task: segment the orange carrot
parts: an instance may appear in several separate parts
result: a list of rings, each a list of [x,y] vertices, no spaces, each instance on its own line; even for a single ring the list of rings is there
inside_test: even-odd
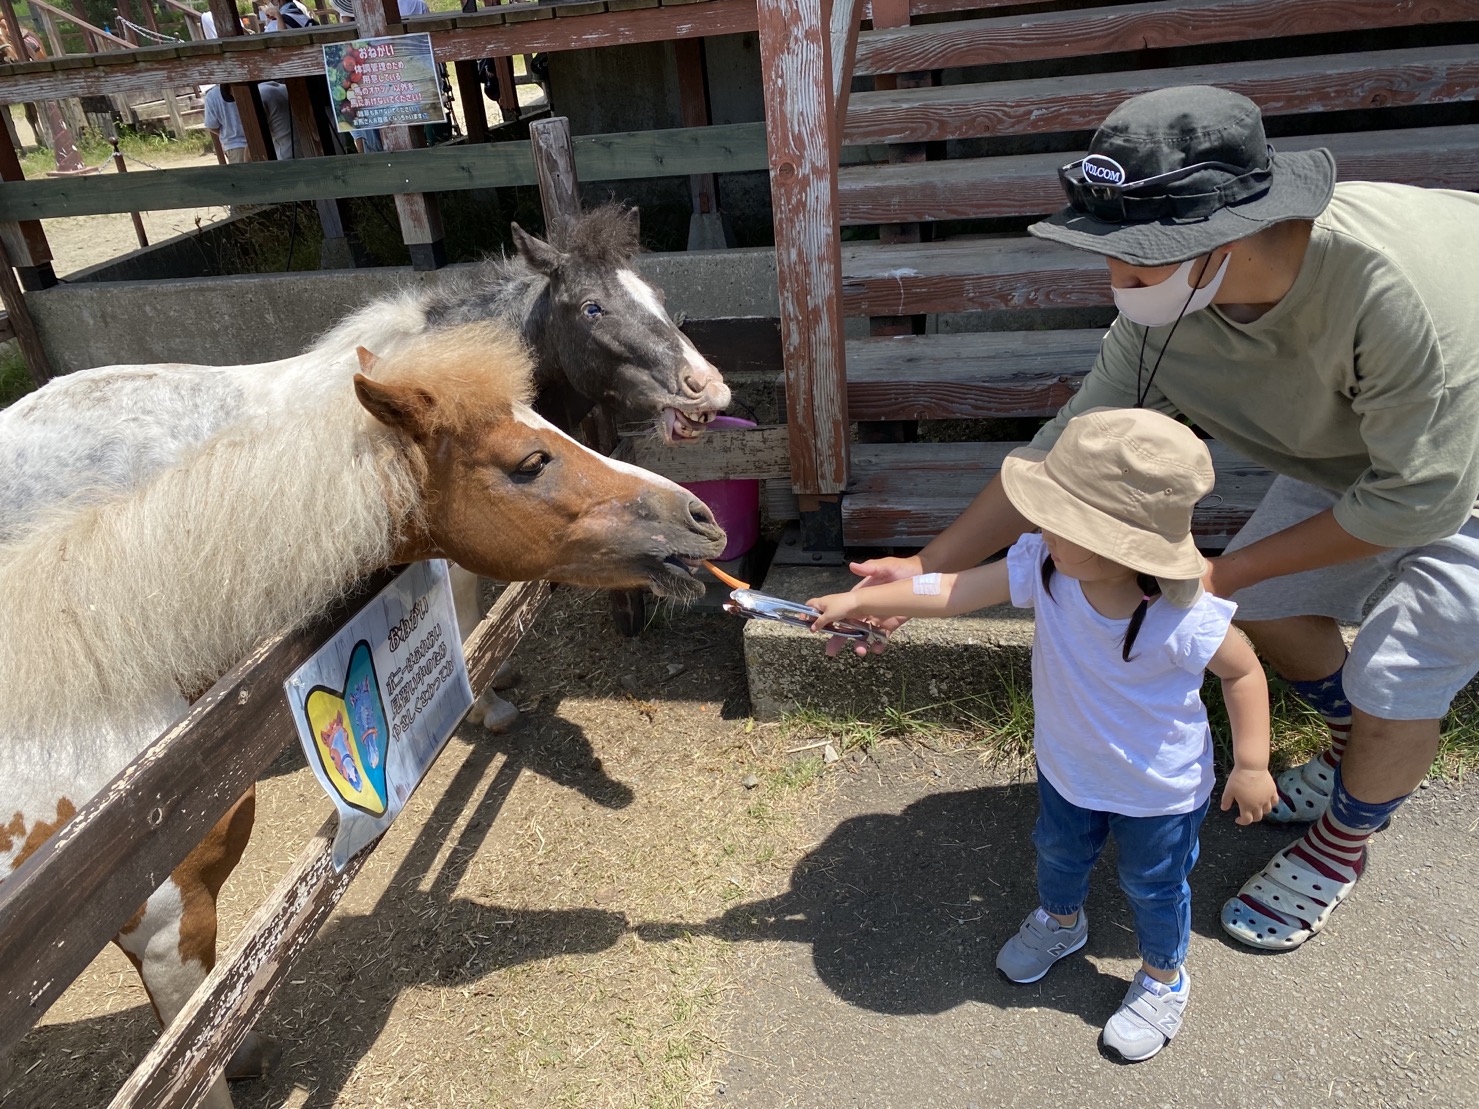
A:
[[[721,569],[709,560],[702,560],[702,565],[708,569],[714,576],[724,583],[734,588],[741,589],[746,589],[750,588],[749,584],[739,580]]]

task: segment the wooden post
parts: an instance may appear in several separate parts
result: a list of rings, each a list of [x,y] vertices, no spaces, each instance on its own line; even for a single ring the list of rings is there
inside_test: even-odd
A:
[[[256,83],[238,83],[230,86],[252,161],[276,160],[265,111]],[[234,0],[209,0],[209,7],[214,17],[218,38],[238,37],[244,34],[235,5]]]
[[[841,267],[836,178],[838,155],[833,107],[829,27],[825,0],[758,0],[757,9],[767,125],[793,490],[809,498],[842,493],[850,472],[841,297]]]
[[[693,210],[691,215],[687,250],[720,249],[736,245],[734,235],[727,219],[719,209],[716,174],[692,174],[689,179]],[[685,127],[705,127],[712,122],[704,59],[703,39],[685,39],[673,43],[677,62],[678,89],[682,119]]]
[[[912,441],[917,438],[918,421],[873,421],[858,423],[858,440],[867,443]],[[924,334],[926,316],[904,316],[870,317],[869,334],[874,337],[891,337]],[[909,26],[910,16],[907,0],[880,0],[873,5],[873,27],[877,28]],[[930,71],[897,75],[883,74],[874,77],[875,90],[928,87],[935,82]],[[880,240],[886,243],[919,243],[922,239],[922,229],[919,223],[880,225]],[[888,154],[890,164],[924,162],[927,158],[927,146],[922,143],[889,145]]]
[[[51,365],[42,345],[13,270],[13,262],[6,244],[5,236],[0,235],[0,300],[7,313],[33,382],[38,389],[54,377]]]
[[[149,246],[141,213],[135,211],[130,213],[140,249]],[[113,160],[116,171],[120,174],[127,172],[126,162],[119,148],[119,140],[115,137],[111,142],[113,149]]]
[[[437,270],[446,265],[445,235],[439,207],[434,196],[420,193],[396,194],[395,200],[404,242],[410,254],[413,269],[419,271]],[[354,0],[357,23],[364,37],[379,37],[387,34],[389,24],[400,20],[395,0]],[[395,126],[383,128],[380,133],[385,150],[395,151],[412,149],[425,144],[415,141],[422,136],[418,127],[414,138],[411,128]]]
[[[456,79],[461,95],[467,140],[471,143],[487,143],[489,138],[488,123],[482,86],[478,76],[478,64],[476,60],[455,60],[453,66]]]
[[[88,20],[86,11],[81,0],[70,0],[69,6],[76,18],[84,37],[84,41],[89,53],[100,53],[103,49],[103,44],[91,29],[91,24]]]
[[[318,199],[315,203],[323,235],[319,266],[324,269],[343,268],[357,268],[362,260],[347,233],[352,222],[348,203],[341,199]],[[295,137],[302,157],[318,157],[326,154],[324,129],[320,127],[319,118],[323,113],[316,110],[315,87],[307,77],[289,77],[286,81]]]
[[[53,256],[39,221],[31,221],[0,223],[0,238],[22,288],[28,290],[41,290],[58,284],[52,264]],[[0,181],[22,181],[24,177],[17,151],[8,129],[0,129]]]
[[[575,164],[568,117],[553,117],[536,121],[530,125],[530,138],[539,190],[546,223],[546,237],[555,246],[564,249],[566,228],[580,213],[578,177]]]
[[[518,121],[522,116],[522,111],[518,99],[517,86],[512,57],[507,55],[498,55],[491,59],[495,72],[498,76],[500,93],[498,101],[504,122]]]

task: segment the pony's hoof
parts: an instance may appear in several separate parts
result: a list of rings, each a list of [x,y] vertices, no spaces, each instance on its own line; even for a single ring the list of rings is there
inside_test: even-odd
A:
[[[497,734],[508,732],[519,719],[519,711],[513,704],[488,692],[473,708],[473,718],[479,722],[485,730]]]
[[[505,662],[497,670],[490,683],[492,689],[501,691],[511,688],[519,682],[521,676],[509,662]]]
[[[281,1048],[276,1040],[253,1031],[249,1033],[223,1069],[228,1080],[260,1079],[267,1076],[276,1066],[281,1056]]]

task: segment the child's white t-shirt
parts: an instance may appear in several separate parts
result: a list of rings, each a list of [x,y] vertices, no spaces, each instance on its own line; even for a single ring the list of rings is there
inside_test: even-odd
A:
[[[1036,612],[1032,665],[1036,757],[1039,770],[1065,799],[1083,808],[1138,817],[1192,812],[1210,796],[1214,781],[1210,730],[1200,692],[1206,666],[1227,635],[1236,605],[1206,593],[1190,608],[1177,608],[1161,597],[1150,605],[1127,662],[1121,657],[1129,619],[1107,619],[1089,604],[1078,581],[1062,573],[1053,574],[1051,596],[1043,587],[1041,570],[1047,551],[1040,533],[1021,537],[1007,554],[1012,605]]]

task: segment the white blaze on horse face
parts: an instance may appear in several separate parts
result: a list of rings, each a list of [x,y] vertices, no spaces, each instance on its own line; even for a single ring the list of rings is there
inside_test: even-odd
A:
[[[658,318],[665,320],[670,319],[654,289],[630,269],[618,270],[618,278],[621,284],[638,303]]]
[[[620,282],[637,302],[659,318],[671,322],[670,317],[662,305],[653,287],[641,279],[634,271],[624,269],[617,272]],[[685,362],[693,369],[705,375],[717,373],[715,367],[702,356],[690,339],[679,330],[678,335],[684,354]]]

